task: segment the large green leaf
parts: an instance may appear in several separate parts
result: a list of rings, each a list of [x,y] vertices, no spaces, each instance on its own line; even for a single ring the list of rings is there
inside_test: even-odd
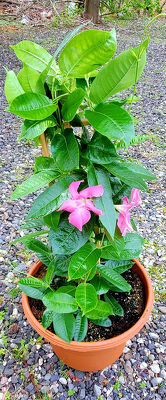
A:
[[[23,138],[29,139],[33,139],[38,136],[42,134],[47,128],[56,126],[57,124],[57,122],[53,115],[50,116],[46,118],[47,119],[37,121],[25,120],[21,127],[21,134],[19,138],[19,140]]]
[[[124,162],[123,162],[115,160],[110,163],[106,165],[105,166],[106,169],[121,180],[121,181],[130,186],[133,188],[134,187],[143,191],[147,191],[147,185],[144,180],[153,180],[157,178],[149,171],[143,167],[134,163]]]
[[[148,40],[146,40],[141,48],[139,46],[135,48],[126,50],[121,53],[102,68],[93,82],[91,86],[90,93],[90,98],[93,103],[98,104],[104,101],[115,94],[132,86],[142,73],[143,70],[146,63],[146,53],[145,51],[148,44]],[[140,57],[141,49],[143,51]]]
[[[101,265],[101,264],[97,266],[97,270],[107,281],[116,286],[125,292],[129,292],[131,290],[131,286],[127,283],[125,279],[113,269],[108,267],[109,266]]]
[[[37,90],[36,88],[36,84],[38,80],[40,75],[37,71],[25,64],[24,64],[23,68],[20,70],[17,76],[18,79],[21,85],[25,92],[33,92],[38,93],[45,94],[45,90],[41,91],[43,92]]]
[[[93,163],[102,164],[108,164],[114,157],[118,157],[114,144],[106,137],[97,132],[95,132],[93,136],[91,141],[89,143],[86,150],[82,155],[85,158]]]
[[[113,315],[114,313],[112,308],[111,305],[101,300],[98,300],[98,302],[96,308],[91,311],[86,313],[86,316],[92,320],[95,320],[102,319],[109,316],[109,315]]]
[[[40,217],[40,216],[44,216],[49,214],[60,207],[64,201],[68,199],[70,195],[68,189],[69,186],[72,181],[76,181],[82,178],[80,177],[83,177],[79,174],[71,174],[60,179],[53,185],[45,190],[44,192],[40,194],[33,204],[33,205],[27,217],[27,219]]]
[[[48,230],[40,230],[42,231],[37,231],[29,233],[30,234],[26,234],[23,236],[19,236],[21,237],[17,238],[10,242],[10,245],[13,245],[17,243],[18,242],[20,242],[26,245],[26,248],[29,241],[30,241],[35,237],[46,234],[47,232],[48,234]]]
[[[57,104],[52,103],[52,101],[46,96],[41,94],[33,93],[25,93],[21,95],[20,95],[13,100],[11,104],[7,109],[7,111],[9,111],[23,118],[33,120],[42,120],[50,116],[57,108]]]
[[[107,293],[110,288],[108,283],[100,276],[97,273],[91,281],[91,283],[94,287],[97,293],[97,295],[101,295]]]
[[[50,230],[49,235],[49,240],[51,244],[54,253],[59,255],[66,255],[71,254],[75,252],[87,242],[91,233],[93,229],[94,223],[93,216],[91,219],[85,226],[84,224],[82,231],[80,231],[74,226],[68,222],[68,219],[66,215],[61,218],[57,232],[52,229]]]
[[[49,227],[55,230],[57,230],[59,222],[60,217],[60,213],[59,213],[55,211],[53,211],[53,212],[44,217],[44,223]]]
[[[96,290],[95,289],[91,284],[87,283],[82,283],[78,285],[75,293],[75,297],[77,302],[84,314],[88,313],[96,307],[98,301],[97,296]]]
[[[74,91],[70,93],[62,107],[62,116],[64,121],[72,121],[77,111],[85,96],[85,92],[83,89],[79,88],[77,89],[74,90]]]
[[[54,313],[53,318],[53,324],[55,332],[60,338],[67,342],[70,342],[72,339],[74,335],[75,329],[75,319],[73,315],[71,314],[58,314]]]
[[[52,57],[43,47],[31,41],[27,41],[25,40],[11,46],[15,53],[18,58],[24,63],[28,65],[34,69],[39,71],[43,71],[49,62]],[[50,69],[50,73],[54,75],[57,70],[57,67],[55,61],[51,65]]]
[[[103,169],[96,167],[95,169],[92,164],[88,170],[88,180],[89,186],[91,186],[101,184],[103,185],[104,192],[102,196],[98,198],[94,199],[94,202],[95,206],[103,211],[104,215],[100,215],[99,218],[101,222],[107,230],[111,236],[112,238],[114,235],[116,223],[116,213],[114,205],[112,199],[112,191],[109,179],[108,173]]]
[[[28,277],[21,279],[18,283],[23,292],[28,296],[37,299],[42,299],[45,293],[48,289],[48,285],[45,282],[34,277]]]
[[[82,316],[81,312],[78,312],[77,317],[76,315],[76,320],[74,336],[74,340],[77,341],[83,341],[87,333],[88,327],[88,321],[86,315]]]
[[[63,74],[68,76],[80,78],[99,67],[108,61],[109,61],[115,52],[116,48],[116,38],[115,31],[114,29],[110,32],[95,30],[87,30],[80,33],[68,42],[61,54],[59,58],[59,67]]]
[[[107,317],[99,319],[97,319],[92,320],[92,318],[90,321],[99,326],[106,327],[110,327],[112,323],[111,324],[111,320]]]
[[[59,287],[56,291],[56,293],[65,293],[70,295],[74,297],[75,296],[76,286],[70,285],[67,285]]]
[[[68,294],[62,293],[57,293],[54,291],[49,291],[49,292],[45,294],[42,300],[45,306],[50,310],[56,313],[68,313],[75,312],[77,309],[78,307],[75,298]]]
[[[54,158],[49,157],[39,156],[40,157],[36,157],[35,160],[34,172],[36,173],[50,169],[52,170],[55,169],[55,163],[53,159]]]
[[[46,185],[52,181],[56,178],[59,177],[60,173],[58,170],[46,170],[48,171],[37,172],[39,173],[33,175],[16,188],[12,194],[10,200],[14,200],[14,199],[22,197],[38,190]]]
[[[70,280],[75,279],[81,278],[82,277],[90,271],[96,264],[100,256],[101,250],[95,247],[96,246],[92,243],[87,243],[77,251],[72,257],[69,265],[68,274]]]
[[[24,91],[15,74],[14,71],[7,71],[6,79],[5,81],[5,85],[4,89],[6,98],[9,104],[11,104],[14,99],[18,96],[24,93]]]
[[[99,132],[103,135],[111,139],[123,140],[128,146],[134,136],[134,127],[133,120],[129,113],[125,110],[112,102],[109,103],[99,104],[93,111],[87,110],[85,112],[85,116],[93,127]]]
[[[23,242],[26,247],[30,250],[34,252],[42,254],[48,256],[50,255],[50,248],[43,243],[36,239],[29,239],[31,240],[26,239],[25,242]]]
[[[70,262],[71,257],[66,255],[62,256],[56,256],[52,262],[52,264],[54,268],[53,276],[57,275],[58,276],[67,276],[68,271],[68,267]]]
[[[26,223],[20,227],[21,230],[30,229],[38,228],[43,226],[44,224],[44,220],[42,217],[34,220],[27,221],[27,223]]]
[[[28,286],[34,288],[39,288],[44,287],[48,288],[48,284],[42,280],[32,276],[28,277],[26,277],[21,279],[21,280],[18,281],[18,284]]]
[[[47,329],[50,326],[53,321],[53,312],[47,309],[46,309],[43,314],[42,317],[42,322],[41,320],[42,326],[45,328],[43,329]]]
[[[112,268],[117,272],[120,274],[124,273],[126,271],[132,267],[133,264],[134,263],[129,260],[124,261],[124,260],[117,261],[113,260],[108,260],[105,264],[105,265],[110,267],[111,268]]]
[[[78,169],[79,167],[79,150],[77,141],[75,137],[72,129],[65,129],[64,134],[57,134],[51,142],[51,145],[52,155],[55,161],[57,167],[62,171],[70,171],[74,169]]]
[[[105,301],[109,303],[109,305],[110,303],[113,309],[114,313],[114,314],[122,317],[124,316],[124,312],[122,307],[113,296],[109,293],[107,294],[105,294],[104,297]]]
[[[136,233],[128,233],[123,237],[119,237],[119,238],[115,240],[113,244],[109,244],[103,247],[101,256],[106,259],[119,260],[127,260],[132,259],[138,257],[142,250],[142,246],[144,242],[144,239]]]

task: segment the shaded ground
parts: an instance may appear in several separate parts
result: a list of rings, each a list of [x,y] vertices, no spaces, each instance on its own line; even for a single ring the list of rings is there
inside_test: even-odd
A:
[[[147,65],[137,87],[137,95],[143,99],[132,107],[132,112],[136,119],[136,126],[137,134],[149,134],[153,136],[147,141],[129,148],[128,157],[139,162],[156,174],[158,180],[150,184],[150,194],[142,194],[143,202],[135,214],[138,224],[140,234],[147,238],[144,251],[140,258],[149,272],[153,279],[156,301],[150,320],[137,336],[128,342],[121,358],[112,366],[101,372],[90,374],[72,370],[63,365],[52,352],[50,345],[45,343],[32,329],[23,314],[20,295],[14,282],[17,271],[24,273],[34,261],[34,257],[19,244],[15,247],[10,248],[6,245],[19,234],[19,227],[24,217],[32,204],[33,196],[29,196],[16,202],[8,202],[9,197],[15,186],[31,173],[34,157],[40,154],[40,149],[29,143],[15,142],[19,133],[20,119],[3,111],[7,103],[2,95],[1,133],[0,138],[1,157],[0,161],[3,173],[0,184],[2,223],[0,243],[1,247],[0,258],[1,266],[0,273],[1,295],[0,300],[2,313],[0,315],[1,323],[0,353],[2,362],[0,367],[1,379],[0,383],[1,387],[0,400],[9,399],[20,400],[45,399],[76,400],[119,399],[123,400],[134,399],[154,399],[159,400],[165,398],[164,379],[166,375],[164,368],[164,322],[166,310],[166,304],[164,288],[164,264],[165,260],[164,251],[164,213],[166,209],[164,203],[164,155],[165,143],[164,138],[165,106],[164,63],[165,44],[164,29],[166,25],[162,19],[157,21],[151,30],[151,35]],[[9,45],[24,39],[35,41],[44,46],[53,53],[58,43],[68,31],[68,27],[49,29],[46,25],[43,29],[31,27],[15,32],[6,32],[2,31],[1,38],[4,42],[0,46],[3,67],[17,71],[20,65]],[[146,20],[129,22],[113,20],[111,24],[97,27],[97,28],[110,30],[110,26],[117,29],[118,52],[130,46],[138,45]],[[2,68],[1,73],[3,81],[5,77],[5,72]]]

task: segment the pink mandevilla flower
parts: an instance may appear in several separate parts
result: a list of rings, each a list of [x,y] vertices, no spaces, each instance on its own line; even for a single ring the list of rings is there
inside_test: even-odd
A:
[[[71,199],[66,200],[62,205],[57,211],[61,211],[64,210],[70,212],[69,218],[68,218],[70,223],[76,227],[81,231],[82,231],[83,224],[84,225],[90,220],[91,216],[90,211],[93,211],[95,214],[100,215],[104,215],[104,213],[100,210],[96,208],[90,198],[95,197],[99,197],[103,195],[103,186],[99,185],[88,187],[78,193],[78,191],[77,190],[81,182],[84,182],[84,180],[80,180],[82,181],[76,181],[71,183],[69,187],[69,191],[71,195]]]
[[[125,196],[122,198],[123,202],[123,204],[121,205],[117,205],[115,206],[116,208],[119,212],[118,221],[117,223],[120,230],[122,234],[122,236],[125,236],[127,232],[132,232],[133,230],[130,220],[130,215],[129,210],[133,207],[137,206],[141,204],[140,191],[139,189],[133,188],[131,192],[131,198],[130,202],[129,199]]]

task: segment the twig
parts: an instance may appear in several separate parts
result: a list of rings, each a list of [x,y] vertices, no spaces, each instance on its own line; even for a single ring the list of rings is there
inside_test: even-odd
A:
[[[42,155],[45,157],[50,157],[49,151],[48,148],[48,144],[46,140],[46,138],[44,132],[40,135],[40,140],[42,147]]]
[[[42,398],[38,389],[37,385],[35,383],[33,375],[30,373],[28,365],[26,360],[24,358],[23,363],[27,369],[27,370],[29,374],[29,378],[34,386],[38,395],[41,400],[42,400]]]

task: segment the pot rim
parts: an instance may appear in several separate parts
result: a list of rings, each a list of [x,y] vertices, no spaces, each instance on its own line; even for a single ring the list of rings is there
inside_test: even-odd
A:
[[[144,311],[142,315],[139,319],[133,326],[123,333],[112,338],[101,341],[95,342],[82,342],[72,341],[69,343],[66,342],[53,333],[43,327],[40,322],[36,319],[31,310],[28,297],[26,294],[22,293],[22,303],[25,314],[29,322],[36,331],[53,345],[57,345],[66,349],[71,349],[77,351],[91,351],[99,349],[105,349],[120,345],[120,344],[124,343],[136,335],[140,331],[147,321],[152,310],[154,298],[153,289],[151,281],[145,269],[137,259],[133,259],[135,264],[134,266],[140,277],[143,282],[145,291],[146,298],[146,302]],[[28,276],[33,276],[36,271],[43,263],[39,259],[32,267],[29,272]]]

